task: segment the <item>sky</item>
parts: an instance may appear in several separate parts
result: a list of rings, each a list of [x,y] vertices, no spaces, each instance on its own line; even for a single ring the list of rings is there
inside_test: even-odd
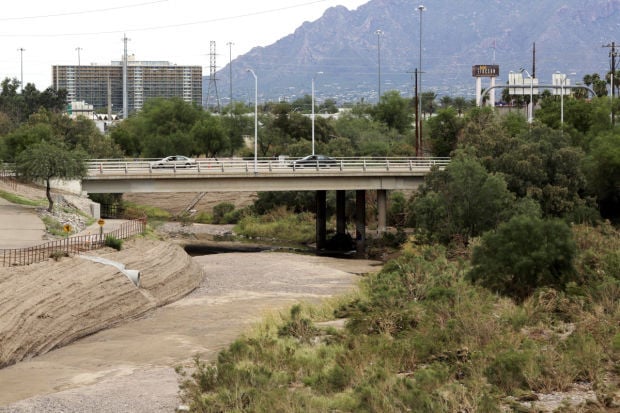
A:
[[[292,33],[306,21],[316,21],[328,8],[341,5],[352,11],[370,0],[227,0],[215,2],[203,0],[107,0],[103,2],[80,2],[65,0],[13,0],[3,3],[0,18],[0,79],[13,78],[26,83],[33,83],[41,91],[52,85],[52,65],[72,65],[109,64],[122,58],[124,46],[123,38],[127,37],[127,53],[142,61],[166,61],[179,65],[199,65],[203,67],[203,75],[208,75],[210,64],[210,42],[215,40],[217,69],[224,67],[229,61],[257,46],[267,46]]]

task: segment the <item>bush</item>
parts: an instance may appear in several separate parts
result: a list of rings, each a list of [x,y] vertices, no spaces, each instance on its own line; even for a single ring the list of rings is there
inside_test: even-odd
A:
[[[110,247],[119,251],[121,250],[123,242],[123,240],[115,237],[116,236],[111,235],[107,235],[105,238],[104,244],[106,247]]]
[[[235,206],[232,203],[225,202],[218,204],[213,208],[213,212],[212,223],[215,224],[226,224],[225,220],[225,216],[235,210]]]
[[[570,282],[577,279],[573,264],[576,248],[569,225],[559,220],[548,220],[527,216],[518,216],[499,226],[496,231],[488,232],[483,235],[480,245],[474,248],[472,259],[473,268],[468,274],[469,279],[493,291],[513,298],[520,302],[530,296],[536,288],[546,286],[561,290]]]

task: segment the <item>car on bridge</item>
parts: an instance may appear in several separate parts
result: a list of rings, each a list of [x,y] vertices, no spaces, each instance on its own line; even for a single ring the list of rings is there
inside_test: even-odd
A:
[[[295,168],[305,168],[309,167],[320,168],[327,168],[338,165],[338,161],[335,159],[325,155],[315,154],[317,155],[310,155],[293,161],[288,165]]]
[[[175,168],[181,167],[185,168],[190,167],[196,167],[196,161],[195,159],[180,155],[175,155],[173,156],[169,156],[159,160],[150,163],[151,168]]]

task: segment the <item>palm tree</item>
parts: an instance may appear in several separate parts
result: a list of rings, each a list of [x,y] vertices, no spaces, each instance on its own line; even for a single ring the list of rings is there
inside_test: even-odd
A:
[[[468,104],[465,98],[461,96],[454,98],[454,102],[453,104],[458,113],[459,117],[462,116],[463,113],[468,106]]]

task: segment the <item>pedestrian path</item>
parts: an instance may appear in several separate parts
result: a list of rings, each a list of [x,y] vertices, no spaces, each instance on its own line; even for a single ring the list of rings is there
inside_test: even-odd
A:
[[[14,204],[0,197],[0,249],[15,249],[31,247],[43,244],[50,241],[47,236],[45,225],[37,213],[35,207]],[[112,232],[120,227],[127,220],[117,219],[105,219],[102,226],[96,221],[73,236],[85,236],[90,235],[94,238],[100,236],[102,230],[104,234]]]
[[[11,249],[28,247],[38,245],[46,242],[45,235],[46,237],[45,225],[42,220],[38,216],[34,207],[14,204],[0,197],[0,249]]]

